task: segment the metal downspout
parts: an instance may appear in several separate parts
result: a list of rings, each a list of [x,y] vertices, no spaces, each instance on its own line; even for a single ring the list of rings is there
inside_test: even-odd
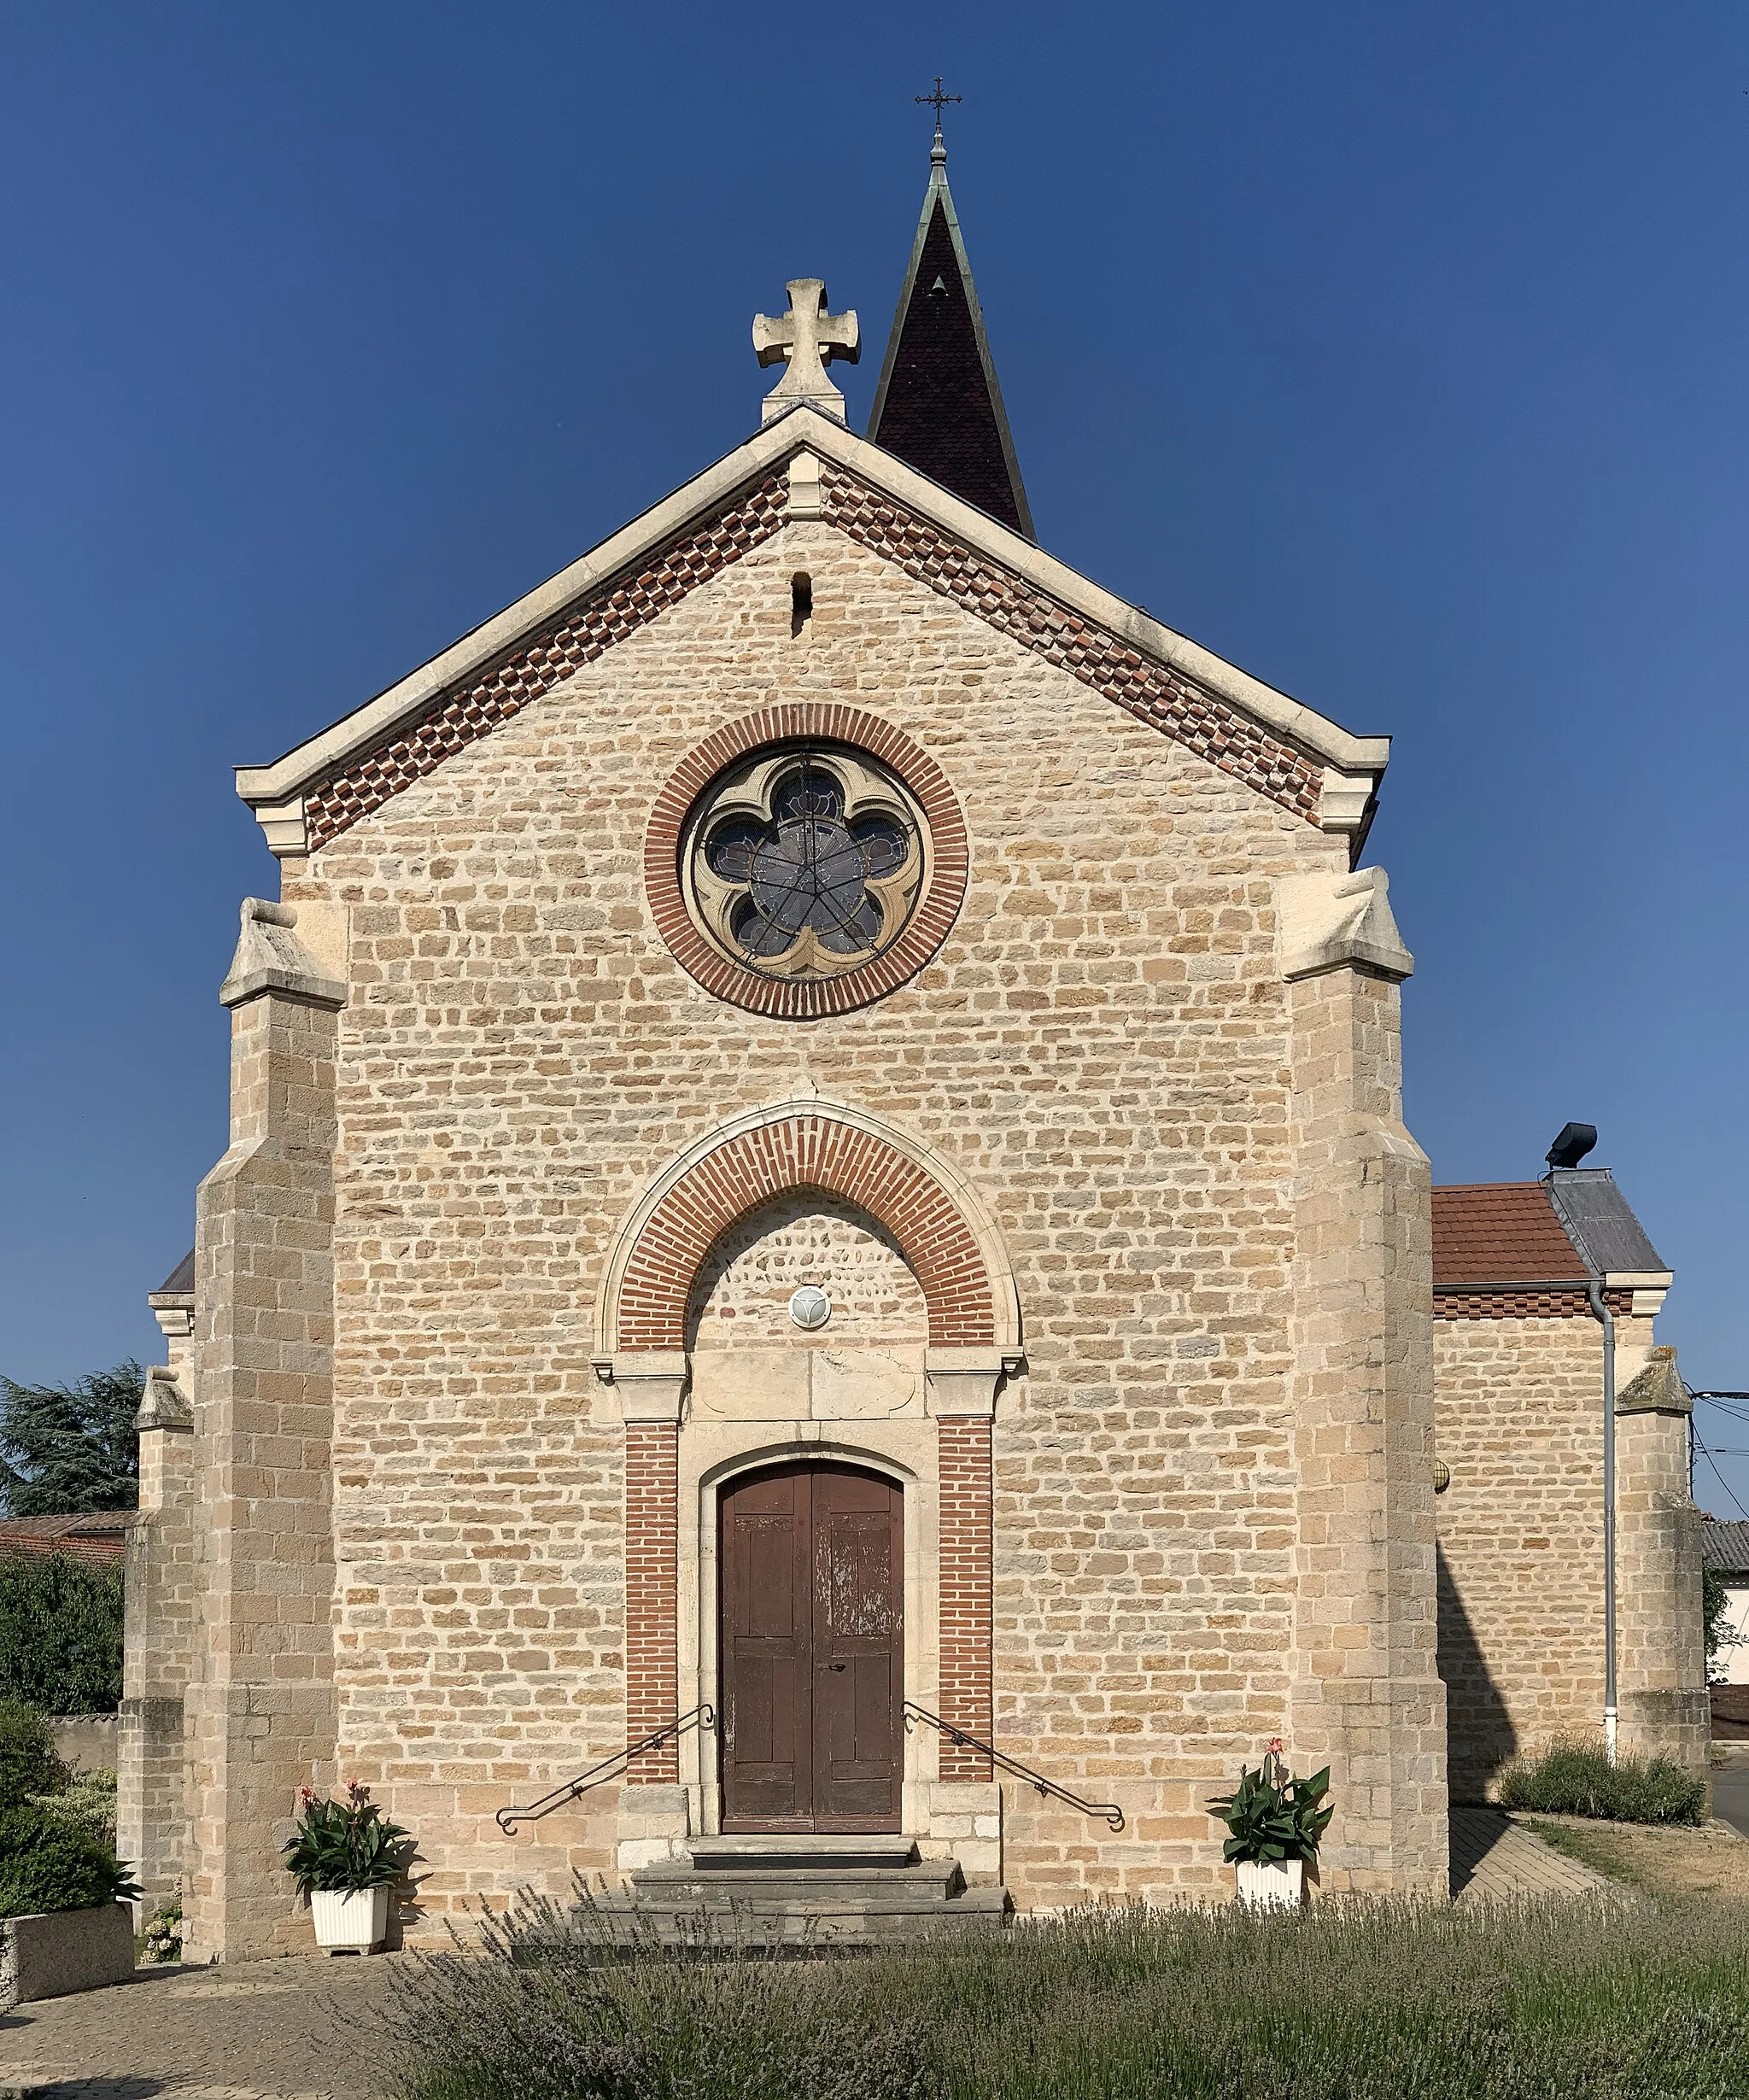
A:
[[[1603,1328],[1604,1583],[1606,1646],[1604,1722],[1607,1760],[1612,1767],[1617,1760],[1617,1730],[1616,1602],[1616,1418],[1614,1318],[1605,1302],[1602,1278],[1593,1275],[1588,1284],[1588,1304]]]

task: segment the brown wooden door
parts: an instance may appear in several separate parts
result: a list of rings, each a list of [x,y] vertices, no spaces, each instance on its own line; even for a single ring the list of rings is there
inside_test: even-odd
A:
[[[895,1832],[900,1828],[903,1719],[902,1579],[903,1506],[900,1489],[881,1477],[846,1467],[803,1462],[736,1482],[721,1498],[721,1549],[723,1829],[729,1831]]]

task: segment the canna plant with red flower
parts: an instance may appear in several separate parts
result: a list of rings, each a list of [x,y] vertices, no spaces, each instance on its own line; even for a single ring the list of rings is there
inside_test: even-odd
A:
[[[1304,1779],[1290,1776],[1284,1761],[1283,1739],[1272,1738],[1255,1771],[1242,1768],[1239,1783],[1231,1795],[1208,1803],[1209,1810],[1225,1823],[1230,1833],[1224,1847],[1224,1860],[1255,1863],[1314,1859],[1334,1810],[1325,1799],[1329,1790],[1330,1768]]]
[[[284,1848],[285,1869],[293,1875],[298,1893],[306,1898],[314,1891],[364,1890],[399,1881],[418,1853],[407,1830],[385,1819],[365,1786],[354,1778],[346,1782],[344,1800],[322,1799],[308,1786],[299,1787],[296,1832]]]

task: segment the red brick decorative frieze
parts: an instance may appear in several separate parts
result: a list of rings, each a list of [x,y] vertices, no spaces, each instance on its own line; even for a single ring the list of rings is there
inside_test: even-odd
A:
[[[1467,1290],[1454,1286],[1436,1286],[1434,1294],[1434,1318],[1445,1320],[1542,1318],[1567,1319],[1593,1316],[1585,1286],[1577,1284],[1571,1288],[1525,1289],[1509,1285]],[[1603,1295],[1607,1309],[1617,1319],[1629,1316],[1633,1294],[1630,1290],[1607,1290]]]
[[[991,1740],[992,1548],[991,1424],[988,1419],[944,1419],[939,1422],[939,1689],[941,1719],[986,1742]],[[985,1781],[991,1775],[988,1758],[944,1739],[939,1752],[939,1777],[952,1782]]]
[[[315,851],[352,824],[588,664],[775,534],[786,523],[787,498],[784,480],[772,477],[742,495],[734,506],[702,523],[658,553],[637,576],[622,578],[559,615],[504,658],[366,757],[356,758],[305,795],[307,850]]]
[[[693,1277],[711,1247],[727,1228],[755,1204],[787,1190],[814,1187],[857,1203],[876,1217],[896,1237],[926,1296],[930,1342],[939,1347],[974,1347],[997,1340],[992,1281],[976,1238],[952,1196],[928,1171],[883,1139],[822,1110],[761,1126],[705,1154],[670,1189],[643,1226],[628,1260],[618,1290],[617,1347],[627,1351],[673,1351],[686,1348],[685,1313]]]
[[[772,706],[728,724],[702,741],[670,778],[655,801],[645,844],[645,886],[658,931],[677,961],[708,992],[752,1011],[801,1020],[848,1011],[878,999],[903,984],[927,962],[949,932],[963,899],[970,863],[963,816],[939,767],[915,741],[882,718],[840,704],[807,702]],[[922,810],[930,834],[927,883],[908,925],[889,949],[863,965],[831,978],[807,980],[775,980],[736,964],[711,944],[693,921],[682,897],[679,856],[689,816],[702,794],[726,768],[763,746],[801,742],[846,745],[883,763],[904,781]]]
[[[1023,646],[1058,665],[1127,711],[1308,822],[1317,823],[1323,768],[1236,710],[1053,600],[1008,570],[960,545],[893,500],[828,466],[822,477],[825,518],[852,538]]]
[[[992,561],[962,546],[895,501],[829,466],[822,477],[826,517],[851,537],[1076,677],[1136,717],[1307,821],[1317,822],[1322,767],[1249,718]],[[430,711],[309,789],[303,798],[307,850],[313,853],[459,751],[476,741],[777,532],[787,520],[785,480],[772,476],[669,545],[635,576],[622,577],[564,611],[462,687],[435,699]]]
[[[676,1719],[678,1484],[678,1428],[670,1423],[635,1423],[627,1424],[625,1457],[625,1646],[627,1744],[636,1743]],[[678,1777],[678,1745],[673,1740],[635,1760],[627,1775],[634,1784],[675,1783]]]

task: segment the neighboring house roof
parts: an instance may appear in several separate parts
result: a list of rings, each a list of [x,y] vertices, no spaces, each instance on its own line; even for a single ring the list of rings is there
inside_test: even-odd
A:
[[[1571,1316],[1587,1309],[1586,1289],[1594,1277],[1614,1292],[1649,1292],[1659,1295],[1635,1301],[1640,1312],[1655,1311],[1672,1278],[1607,1169],[1556,1170],[1543,1180],[1433,1189],[1433,1270],[1436,1308],[1446,1317],[1505,1317],[1528,1313]]]
[[[931,174],[869,420],[869,439],[1031,541],[1036,536],[968,260],[946,177],[946,155],[938,134],[932,155]]]
[[[1587,1282],[1587,1271],[1549,1201],[1544,1183],[1534,1182],[1435,1187],[1433,1193],[1433,1261],[1435,1290],[1483,1284]]]
[[[1708,1519],[1700,1527],[1700,1547],[1703,1565],[1723,1573],[1749,1575],[1749,1521],[1722,1521]]]
[[[1357,854],[1389,751],[1389,738],[1356,736],[1207,651],[1034,547],[1028,540],[808,403],[792,408],[599,547],[366,705],[267,766],[238,769],[237,793],[255,811],[276,854],[307,855],[654,619],[800,515],[823,519],[999,633],[1067,670],[1084,686],[1318,828],[1346,834]]]
[[[194,1293],[195,1286],[195,1249],[191,1249],[152,1296],[183,1296]]]
[[[117,1565],[124,1559],[127,1533],[137,1521],[137,1512],[121,1511],[0,1519],[0,1557],[45,1557],[59,1552],[93,1565]]]

